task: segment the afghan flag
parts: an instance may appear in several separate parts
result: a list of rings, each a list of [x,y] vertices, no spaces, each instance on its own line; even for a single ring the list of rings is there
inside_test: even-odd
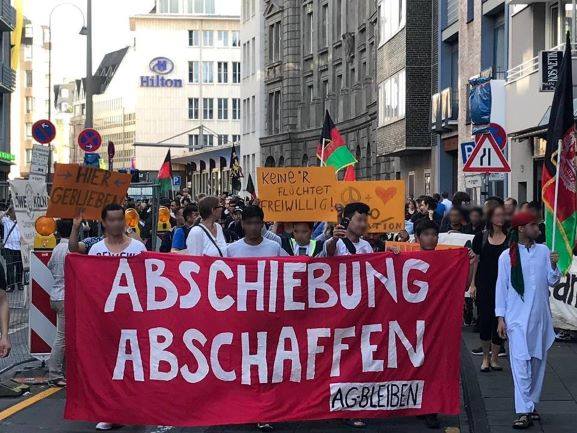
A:
[[[573,93],[571,47],[569,34],[567,31],[567,41],[551,108],[542,180],[542,195],[545,208],[546,240],[550,249],[559,253],[559,269],[565,274],[571,265],[577,224],[576,171],[574,161],[576,147],[575,140],[575,123],[573,107]],[[557,199],[555,199],[557,183],[558,184]]]
[[[157,178],[159,181],[160,187],[160,191],[166,192],[172,190],[172,177],[173,179],[172,171],[171,156],[171,152],[172,151],[168,150],[164,161],[158,173]]]
[[[355,158],[346,145],[344,139],[335,125],[327,109],[325,116],[320,142],[317,148],[317,157],[322,161],[323,165],[335,167],[336,172],[346,167],[356,164],[357,162]]]

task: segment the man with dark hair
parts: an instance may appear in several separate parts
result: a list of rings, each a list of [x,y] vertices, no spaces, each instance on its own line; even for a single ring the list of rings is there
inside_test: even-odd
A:
[[[428,196],[421,196],[417,199],[418,211],[411,217],[411,222],[415,224],[422,219],[429,219],[439,224],[444,216],[436,214],[437,204],[436,200],[432,197]]]
[[[183,209],[184,225],[175,229],[172,240],[172,246],[171,251],[175,252],[186,251],[186,240],[191,229],[197,222],[199,216],[199,212],[197,204],[190,204]]]
[[[58,245],[54,248],[47,266],[51,273],[54,281],[50,295],[50,302],[51,308],[55,311],[57,318],[57,323],[56,332],[48,365],[50,383],[62,387],[66,385],[64,374],[64,358],[65,342],[64,325],[65,321],[64,302],[65,289],[64,284],[64,270],[65,258],[69,251],[69,239],[71,234],[73,223],[71,219],[60,219],[56,221],[57,234],[60,238]]]
[[[332,238],[325,243],[325,252],[327,256],[340,256],[354,254],[366,254],[374,252],[370,244],[362,238],[368,230],[368,214],[370,211],[370,207],[363,203],[351,203],[346,205],[343,211],[343,217],[339,225],[334,228]]]
[[[466,225],[465,214],[463,210],[459,207],[452,207],[449,213],[447,218],[444,219],[440,230],[441,233],[446,233],[457,232],[466,234],[470,234]]]
[[[466,207],[470,204],[471,200],[469,194],[465,192],[459,191],[453,195],[452,204],[454,206],[462,207]]]
[[[229,245],[226,250],[226,257],[265,257],[286,256],[279,243],[263,237],[264,217],[264,212],[260,207],[250,205],[245,208],[242,214],[242,226],[245,237]]]

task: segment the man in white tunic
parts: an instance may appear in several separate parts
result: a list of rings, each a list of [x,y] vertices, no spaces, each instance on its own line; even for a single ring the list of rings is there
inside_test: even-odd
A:
[[[496,302],[495,313],[498,318],[498,332],[501,338],[508,338],[511,368],[514,381],[516,418],[512,426],[517,429],[525,429],[531,426],[534,420],[541,419],[534,406],[539,402],[545,373],[547,353],[555,338],[549,304],[549,287],[559,282],[560,273],[557,267],[558,254],[550,251],[546,246],[534,243],[540,232],[535,216],[527,212],[521,212],[513,216],[510,248],[502,253],[499,259],[498,278],[496,288]]]

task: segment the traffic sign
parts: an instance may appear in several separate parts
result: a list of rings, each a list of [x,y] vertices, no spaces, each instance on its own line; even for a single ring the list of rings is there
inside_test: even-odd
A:
[[[475,148],[463,168],[463,172],[491,173],[504,172],[510,172],[511,169],[496,141],[492,134],[488,133],[484,133],[475,137],[476,144]]]
[[[497,143],[500,149],[503,150],[505,149],[507,142],[507,138],[506,133],[503,127],[498,124],[494,123],[490,123],[488,127],[486,132],[491,134]]]
[[[41,144],[45,144],[49,143],[54,139],[56,134],[56,130],[54,124],[48,120],[43,119],[34,123],[32,127],[32,135],[35,140]]]
[[[35,144],[33,147],[31,157],[31,163],[29,175],[29,178],[35,180],[40,180],[45,181],[46,179],[48,168],[50,156],[50,147],[39,144]]]
[[[80,132],[78,139],[78,144],[81,149],[87,152],[93,152],[97,151],[100,147],[102,143],[102,139],[99,133],[95,129],[87,128]]]
[[[475,142],[473,141],[469,141],[467,142],[463,142],[460,144],[461,148],[461,153],[463,164],[467,164],[466,163],[469,158],[475,147]]]
[[[177,187],[181,186],[181,177],[179,176],[174,176],[173,179],[173,186]]]

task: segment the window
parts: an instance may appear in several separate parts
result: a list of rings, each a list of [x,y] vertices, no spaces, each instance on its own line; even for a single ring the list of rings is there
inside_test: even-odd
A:
[[[214,0],[187,0],[187,12],[193,14],[191,13],[198,14],[215,14],[214,5]]]
[[[255,38],[252,38],[251,49],[251,66],[250,64],[251,70],[251,74],[257,73],[256,72],[256,51],[255,46],[256,48],[256,42]]]
[[[342,0],[334,0],[333,3],[335,8],[334,11],[334,29],[333,42],[340,41],[342,36],[342,19],[341,15],[342,7]]]
[[[248,41],[245,48],[246,50],[246,54],[245,63],[246,67],[244,73],[245,71],[245,77],[246,77],[250,76],[252,72],[251,65],[251,41]]]
[[[244,43],[242,49],[242,63],[246,65],[248,64],[248,43]],[[246,69],[242,72],[246,73]],[[244,74],[243,77],[245,76]]]
[[[240,47],[240,33],[237,31],[233,31],[232,34],[232,46],[235,47]]]
[[[31,138],[32,136],[32,123],[27,122],[26,125],[26,136],[27,138]]]
[[[241,66],[240,62],[233,62],[232,65],[232,82],[236,84],[240,83]]]
[[[199,83],[200,81],[200,71],[199,62],[197,61],[189,61],[188,64],[188,82],[191,83]]]
[[[323,80],[321,84],[321,94],[323,106],[323,120],[324,118],[324,114],[328,108],[328,94],[329,90],[328,85],[328,80]]]
[[[32,87],[33,83],[33,78],[32,71],[30,70],[26,70],[26,87]]]
[[[212,47],[214,44],[214,34],[212,30],[204,30],[203,33],[203,45],[208,47]]]
[[[228,143],[228,135],[218,135],[218,146],[223,145]]]
[[[311,54],[313,51],[313,15],[312,11],[305,15],[304,39],[304,50],[305,54]]]
[[[280,42],[281,34],[280,29],[281,23],[277,21],[276,23],[269,25],[268,36],[268,41],[269,45],[268,50],[268,59],[269,63],[276,62],[280,60],[280,48],[281,44]]]
[[[198,47],[200,44],[200,40],[199,31],[197,30],[189,30],[188,33],[188,45],[194,47]]]
[[[202,134],[200,138],[201,141],[201,145],[204,147],[208,147],[208,146],[212,147],[214,144],[214,136],[212,135]]]
[[[379,7],[379,16],[380,20],[379,24],[380,34],[380,46],[386,42],[401,30],[405,25],[406,17],[405,13],[406,9],[406,0],[384,0]]]
[[[252,96],[252,103],[251,122],[252,120],[251,127],[251,131],[254,132],[255,132],[256,128],[256,100],[255,96]]]
[[[233,144],[237,144],[240,143],[240,135],[232,135],[232,142]]]
[[[199,135],[193,134],[189,134],[188,137],[188,142],[189,150],[195,150],[199,148]]]
[[[242,122],[242,131],[240,131],[244,134],[246,134],[248,133],[247,126],[247,121],[246,116],[244,116]],[[243,113],[247,113],[247,109],[246,111],[247,105],[247,99],[243,99],[242,104],[242,111]]]
[[[25,59],[28,60],[32,60],[33,53],[32,49],[32,45],[24,45]]]
[[[251,4],[251,16],[255,16],[256,4],[255,0],[250,0]]]
[[[504,15],[499,15],[494,19],[493,40],[493,70],[495,74],[494,78],[503,78],[501,74],[505,72],[506,68],[505,49],[505,36]]]
[[[31,163],[32,153],[32,149],[26,149],[26,164],[30,164]]]
[[[228,31],[218,31],[217,34],[217,46],[220,47],[227,47],[228,45]]]
[[[405,84],[405,70],[403,70],[390,77],[383,82],[379,84],[379,126],[404,118],[405,114],[405,93],[406,89]]]
[[[208,120],[213,119],[213,99],[211,98],[203,98],[203,119]]]
[[[26,99],[26,113],[31,113],[33,110],[33,98],[29,96],[27,96]]]
[[[188,98],[188,118],[191,119],[195,119],[195,120],[199,119],[199,98]]]
[[[326,47],[328,44],[328,4],[324,4],[321,8],[321,12],[320,35],[320,43],[321,47]]]
[[[250,119],[251,111],[251,99],[247,97],[246,102],[246,108],[243,113],[243,119],[246,119],[246,122],[245,131],[248,132],[250,131],[251,120]]]
[[[276,134],[280,132],[280,91],[276,91],[269,94],[268,119],[268,134]]]
[[[158,9],[159,13],[172,13],[174,14],[179,13],[179,0],[159,0],[158,3]]]
[[[218,112],[218,119],[221,120],[227,120],[228,118],[228,99],[226,98],[218,98],[217,104]]]
[[[212,83],[214,82],[213,71],[213,62],[202,62],[202,68],[203,66],[202,73],[202,82],[205,83]]]
[[[239,120],[240,118],[241,113],[240,112],[240,99],[238,98],[233,98],[232,101],[232,119],[235,120]]]
[[[218,83],[228,83],[228,62],[218,62],[217,67],[217,77]]]
[[[467,23],[468,23],[474,20],[474,0],[467,0]]]

